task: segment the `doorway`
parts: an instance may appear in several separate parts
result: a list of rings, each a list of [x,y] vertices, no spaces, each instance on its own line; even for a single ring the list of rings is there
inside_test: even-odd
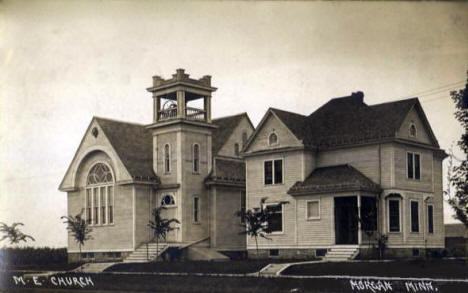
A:
[[[335,238],[336,244],[351,245],[358,244],[358,217],[357,196],[349,196],[345,197],[334,197],[335,211]]]

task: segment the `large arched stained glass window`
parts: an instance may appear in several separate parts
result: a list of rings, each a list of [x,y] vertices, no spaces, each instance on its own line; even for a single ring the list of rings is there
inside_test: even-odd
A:
[[[105,163],[97,163],[88,171],[85,206],[86,214],[86,220],[88,224],[97,225],[114,224],[114,178],[111,169]]]

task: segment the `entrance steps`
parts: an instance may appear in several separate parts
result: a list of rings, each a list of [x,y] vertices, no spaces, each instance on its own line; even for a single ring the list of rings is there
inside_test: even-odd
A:
[[[337,262],[348,261],[353,259],[357,256],[359,252],[359,247],[357,246],[345,245],[338,245],[333,247],[327,252],[327,253],[324,258],[325,260]]]
[[[135,263],[137,262],[142,263],[152,261],[157,259],[168,247],[168,243],[161,243],[160,242],[158,246],[156,243],[151,242],[147,244],[145,243],[141,245],[133,252],[127,257],[122,261],[125,263]]]

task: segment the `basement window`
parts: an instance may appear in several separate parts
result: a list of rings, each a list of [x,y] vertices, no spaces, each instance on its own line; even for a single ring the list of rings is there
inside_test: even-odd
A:
[[[279,250],[277,249],[270,249],[269,252],[269,256],[279,256]]]

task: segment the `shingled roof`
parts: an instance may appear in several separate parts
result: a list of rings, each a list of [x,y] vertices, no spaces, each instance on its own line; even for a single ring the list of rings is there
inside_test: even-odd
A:
[[[394,138],[398,130],[405,118],[408,112],[414,107],[422,109],[417,98],[414,98],[369,106],[363,102],[363,96],[362,92],[354,93],[350,96],[332,99],[307,117],[302,115],[276,109],[271,109],[278,117],[294,134],[299,139],[308,147],[316,147],[320,149],[325,149],[331,147],[378,141],[383,139]],[[437,140],[432,136],[435,145],[438,147]],[[423,116],[423,120],[427,119]]]
[[[231,160],[229,159],[215,158],[214,163],[213,169],[204,181],[208,185],[215,184],[226,185],[230,185],[245,186],[245,164],[243,161]]]
[[[229,137],[233,132],[236,127],[245,116],[248,119],[247,113],[242,113],[230,116],[213,119],[212,123],[218,126],[212,133],[212,149],[213,155],[216,155],[220,150]]]
[[[153,170],[152,135],[150,131],[146,129],[144,125],[118,121],[104,118],[95,117],[95,119],[102,129],[124,165],[132,177],[136,180],[146,180],[159,182],[159,179]]]
[[[353,191],[366,191],[378,193],[381,191],[380,186],[364,175],[352,166],[345,164],[346,165],[341,165],[317,168],[303,181],[296,182],[288,191],[288,194],[295,195],[336,192]]]

